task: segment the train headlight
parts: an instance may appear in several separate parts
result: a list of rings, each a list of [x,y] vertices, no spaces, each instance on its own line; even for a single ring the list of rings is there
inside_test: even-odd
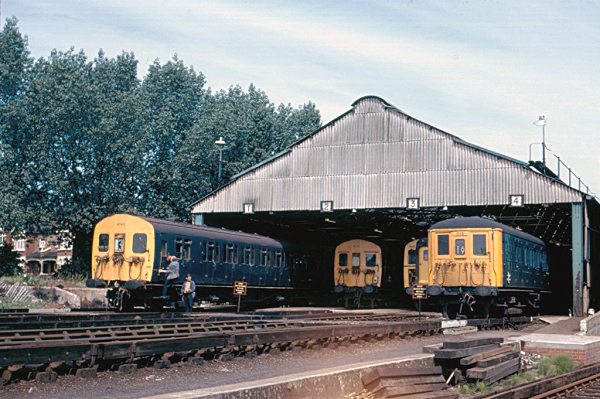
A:
[[[120,285],[118,281],[115,281],[114,286],[116,288],[118,288]]]

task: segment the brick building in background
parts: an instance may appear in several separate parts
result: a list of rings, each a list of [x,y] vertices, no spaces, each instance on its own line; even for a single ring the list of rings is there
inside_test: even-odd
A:
[[[72,244],[68,232],[63,232],[59,234],[42,235],[40,234],[20,235],[4,233],[0,229],[0,246],[11,241],[15,252],[17,252],[20,260],[20,265],[24,273],[36,274],[52,274],[58,271],[60,267],[72,259]]]

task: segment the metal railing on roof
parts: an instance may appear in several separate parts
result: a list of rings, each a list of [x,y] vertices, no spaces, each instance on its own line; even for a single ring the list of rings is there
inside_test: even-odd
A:
[[[537,144],[544,145],[541,143],[532,143],[530,146],[529,158],[531,159],[528,161],[542,173],[554,178],[566,184],[570,187],[588,195],[593,196],[596,200],[600,202],[600,199],[597,194],[591,191],[589,185],[585,184],[579,176],[555,153],[547,146],[545,146],[546,151],[551,153],[556,158],[557,164],[556,173],[547,165],[540,166],[541,162],[533,162],[531,154],[531,145]],[[568,171],[566,178],[564,170]],[[561,170],[562,172],[562,178],[561,175]]]

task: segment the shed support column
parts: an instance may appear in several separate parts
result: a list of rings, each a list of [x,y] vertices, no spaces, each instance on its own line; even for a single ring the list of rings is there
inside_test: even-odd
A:
[[[197,214],[193,214],[193,224],[198,225],[204,225],[204,215],[203,213],[199,213]]]
[[[585,284],[584,267],[584,203],[573,203],[572,206],[572,287],[573,300],[572,309],[574,316],[583,316],[587,311],[587,304],[584,304],[584,290],[588,290]],[[586,291],[585,296],[588,296]]]

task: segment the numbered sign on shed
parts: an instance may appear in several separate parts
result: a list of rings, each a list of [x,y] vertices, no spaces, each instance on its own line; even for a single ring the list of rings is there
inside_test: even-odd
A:
[[[243,281],[235,281],[234,283],[234,287],[233,291],[234,295],[242,296],[246,296],[247,294],[247,282]]]
[[[412,290],[412,299],[414,300],[423,299],[427,299],[427,285],[413,285]]]

